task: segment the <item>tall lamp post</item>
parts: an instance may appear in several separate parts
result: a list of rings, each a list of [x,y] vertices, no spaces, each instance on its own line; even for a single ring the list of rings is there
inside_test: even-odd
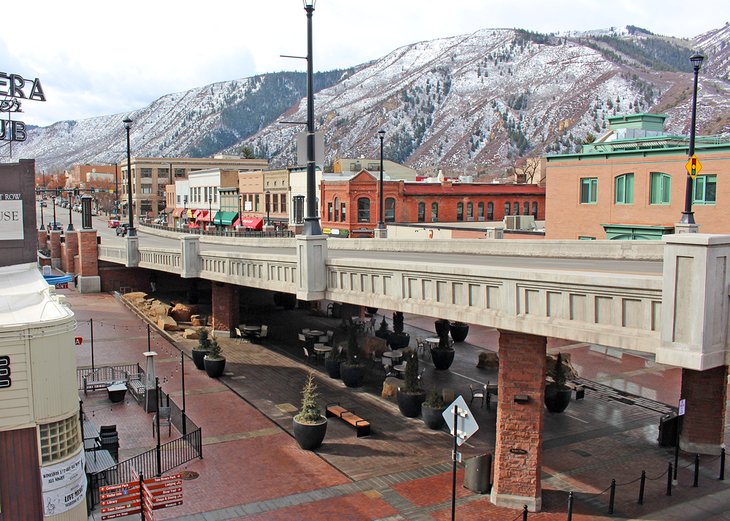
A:
[[[41,221],[39,230],[45,230],[44,220],[43,209],[45,204],[45,199],[44,199],[40,201],[40,213]],[[44,192],[44,196],[45,198],[45,194]]]
[[[67,231],[73,231],[74,229],[72,218],[73,203],[72,202],[72,191],[68,191],[68,199],[69,219],[69,223],[67,227]]]
[[[688,156],[691,162],[695,152],[696,111],[697,98],[698,76],[704,57],[702,54],[696,53],[689,58],[694,70],[694,81],[692,105]],[[693,178],[688,171],[685,190],[685,204],[680,223],[694,225],[695,223],[694,216],[692,211],[693,185]]]
[[[322,235],[319,219],[316,209],[315,148],[314,119],[313,67],[312,34],[312,16],[315,9],[316,0],[303,0],[303,4],[307,18],[307,214],[305,218],[303,234],[315,236]]]
[[[126,131],[127,166],[127,185],[128,204],[127,204],[129,228],[127,233],[129,238],[137,235],[134,226],[132,200],[132,186],[131,163],[131,152],[130,133],[132,121],[128,116],[123,121]]]
[[[271,193],[268,189],[265,192],[266,201],[265,199],[266,209],[266,225],[269,226],[271,225],[270,216],[270,203]]]
[[[58,229],[57,228],[56,221],[57,223],[56,214],[56,196],[52,196],[53,208],[53,223],[52,225],[49,229],[49,231],[54,230]]]
[[[115,200],[114,213],[115,215],[119,215],[119,180],[118,163],[115,163]]]
[[[383,179],[384,175],[383,156],[383,147],[385,131],[382,129],[378,131],[378,135],[380,142],[380,164],[379,187],[379,221],[377,225],[378,235],[379,237],[383,237],[385,232],[384,215],[384,200]]]

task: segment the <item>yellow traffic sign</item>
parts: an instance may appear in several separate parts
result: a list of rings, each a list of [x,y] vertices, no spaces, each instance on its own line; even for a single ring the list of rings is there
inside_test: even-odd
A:
[[[692,155],[689,159],[685,166],[688,173],[693,180],[696,176],[701,171],[702,165],[696,155]]]

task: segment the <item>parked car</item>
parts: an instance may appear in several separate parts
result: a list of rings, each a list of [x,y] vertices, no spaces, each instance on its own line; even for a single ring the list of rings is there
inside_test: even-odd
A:
[[[108,220],[108,227],[111,228],[117,228],[120,224],[120,220],[117,218],[113,218],[113,217]]]
[[[123,236],[127,235],[129,227],[129,223],[120,223],[116,228],[116,235],[124,237]]]
[[[62,230],[63,228],[63,224],[59,221],[52,221],[48,223],[48,227],[46,227],[50,230]]]

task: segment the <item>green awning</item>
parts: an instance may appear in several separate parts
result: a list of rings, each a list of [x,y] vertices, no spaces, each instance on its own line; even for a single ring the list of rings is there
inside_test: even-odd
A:
[[[228,212],[220,211],[216,213],[216,214],[213,220],[213,225],[232,225],[235,220],[239,217],[237,212]]]

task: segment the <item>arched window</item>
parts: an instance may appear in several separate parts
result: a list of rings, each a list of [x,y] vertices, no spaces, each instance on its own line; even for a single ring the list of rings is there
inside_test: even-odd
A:
[[[505,216],[509,216],[510,214],[511,205],[509,202],[505,202],[504,205],[504,214]]]
[[[473,221],[474,219],[474,206],[472,202],[468,202],[470,203],[467,203],[467,208],[466,215],[467,221]]]
[[[331,202],[329,202],[327,208],[327,221],[332,222],[333,214],[333,203]]]
[[[339,219],[339,199],[336,197],[335,196],[334,203],[334,220],[336,223]]]
[[[634,173],[629,173],[621,175],[615,177],[615,193],[614,198],[615,204],[633,204],[634,200]]]
[[[385,203],[384,212],[384,216],[385,222],[389,222],[394,223],[396,219],[395,218],[396,213],[395,212],[395,198],[386,198]]]
[[[671,177],[665,173],[652,172],[650,176],[650,204],[655,205],[666,205],[670,204],[671,184]]]
[[[513,204],[513,214],[515,215],[519,215],[519,203],[515,201]]]
[[[534,201],[532,203],[532,214],[536,221],[538,218],[538,202]]]
[[[431,222],[438,222],[438,204],[437,202],[433,202],[431,206]]]
[[[530,215],[530,205],[529,201],[525,201],[523,204],[523,215]]]
[[[487,221],[493,221],[494,219],[494,203],[492,202],[488,202],[487,207],[487,218],[486,216]]]
[[[457,204],[456,219],[458,221],[463,221],[464,219],[464,206],[463,202],[458,202]]]
[[[370,199],[365,197],[360,197],[357,202],[358,210],[358,223],[370,223]]]
[[[484,202],[479,202],[477,206],[477,217],[478,221],[484,221],[485,219],[485,209]]]
[[[418,205],[418,210],[417,208],[418,213],[417,218],[418,222],[425,222],[425,209],[426,207],[424,202],[419,202]]]

